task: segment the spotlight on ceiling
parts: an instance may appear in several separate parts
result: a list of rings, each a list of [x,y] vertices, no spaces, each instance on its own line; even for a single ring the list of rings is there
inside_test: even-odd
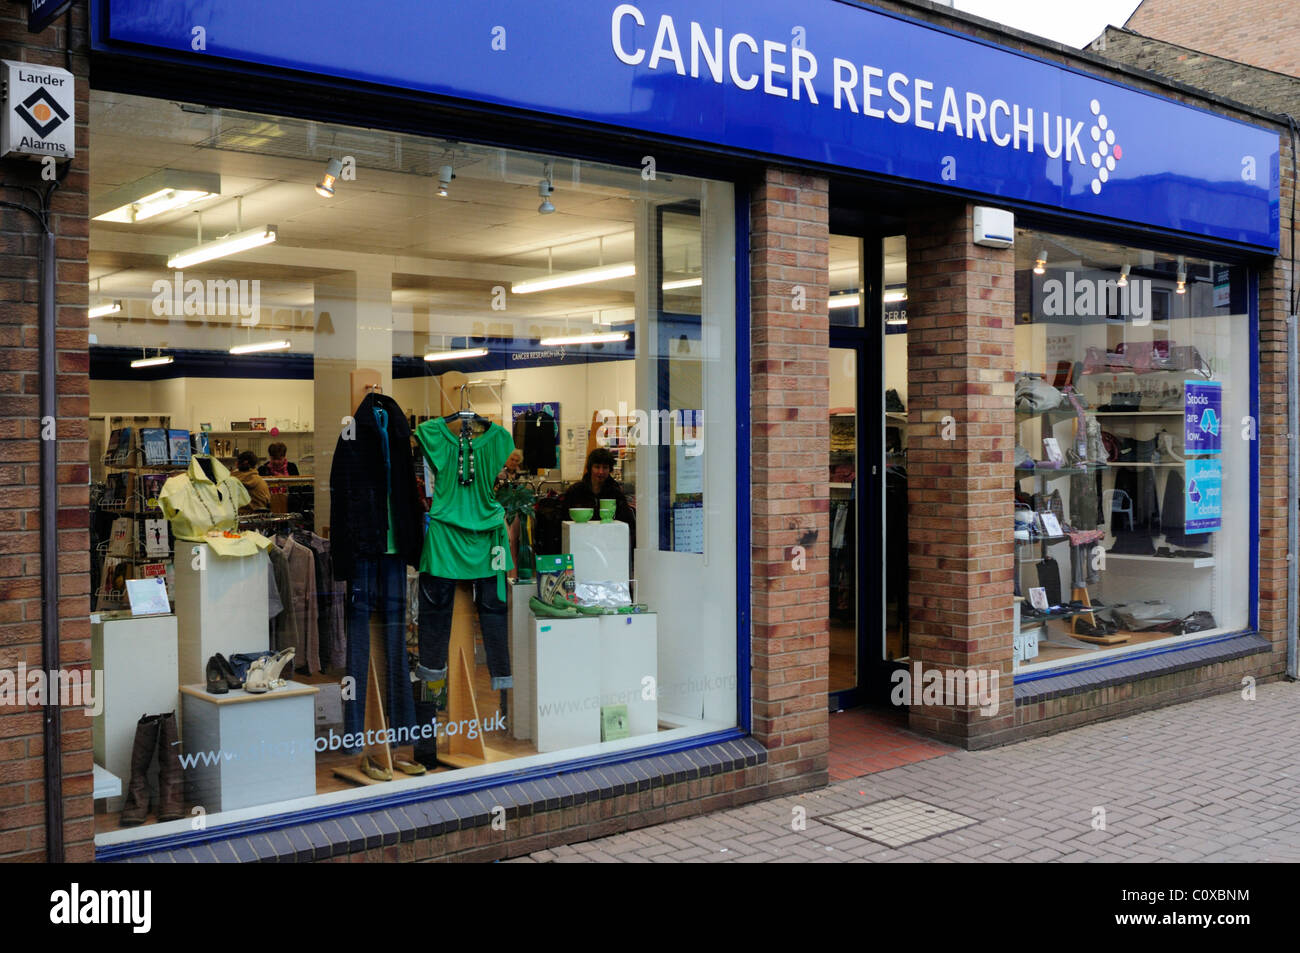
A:
[[[1184,256],[1179,255],[1177,260],[1176,287],[1176,293],[1183,296],[1186,292],[1186,287],[1187,275]]]
[[[448,197],[450,184],[455,177],[454,171],[452,165],[442,165],[439,171],[439,176],[437,194],[440,197]]]
[[[1045,249],[1040,251],[1039,257],[1035,258],[1035,264],[1032,272],[1037,275],[1043,275],[1045,271],[1048,255]]]
[[[326,198],[333,197],[335,193],[334,186],[342,171],[342,161],[332,157],[328,162],[326,170],[322,180],[314,186],[317,194]]]
[[[538,212],[543,215],[553,213],[556,209],[550,198],[554,191],[553,183],[548,179],[543,179],[539,181],[538,188],[539,195],[542,200],[538,208]]]
[[[1131,270],[1131,265],[1127,264],[1124,264],[1121,269],[1121,273],[1117,283],[1117,287],[1126,287],[1129,281],[1129,277]]]

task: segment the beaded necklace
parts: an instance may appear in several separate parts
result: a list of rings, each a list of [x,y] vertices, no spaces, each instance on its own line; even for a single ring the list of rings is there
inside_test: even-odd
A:
[[[462,420],[462,424],[458,441],[458,452],[457,475],[459,484],[463,486],[473,486],[475,477],[474,456],[474,449],[469,420],[467,418]],[[469,464],[466,471],[466,460]]]

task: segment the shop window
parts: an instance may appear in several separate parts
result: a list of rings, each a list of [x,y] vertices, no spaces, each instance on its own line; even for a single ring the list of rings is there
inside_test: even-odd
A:
[[[1257,436],[1250,400],[1252,356],[1246,268],[1226,263],[1022,230],[1016,240],[1015,644],[1018,667],[1031,670],[1129,653],[1242,629],[1250,625],[1251,467]]]
[[[93,643],[107,698],[95,725],[99,844],[220,826],[232,809],[270,814],[425,788],[554,762],[685,740],[737,725],[734,195],[729,184],[503,149],[95,92],[91,99],[91,356]]]

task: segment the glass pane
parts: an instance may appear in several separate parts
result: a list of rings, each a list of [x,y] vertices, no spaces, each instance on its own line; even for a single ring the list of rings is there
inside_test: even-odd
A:
[[[891,660],[906,657],[908,653],[907,596],[908,558],[907,487],[908,390],[907,327],[907,261],[905,236],[890,236],[882,241],[883,267],[883,351],[885,489],[884,510],[885,540],[884,564],[885,658]]]
[[[830,595],[830,692],[857,687],[858,667],[857,479],[858,473],[857,434],[857,355],[854,349],[837,348],[831,350],[830,373],[830,509],[831,541],[829,575]]]
[[[864,284],[862,270],[862,240],[858,237],[831,235],[829,246],[829,323],[834,326],[863,327],[863,309],[860,301]]]
[[[1250,463],[1255,437],[1250,415],[1251,365],[1246,269],[1204,259],[1023,230],[1017,236],[1016,314],[1016,553],[1017,663],[1040,667],[1149,648],[1153,645],[1244,628],[1249,621]]]

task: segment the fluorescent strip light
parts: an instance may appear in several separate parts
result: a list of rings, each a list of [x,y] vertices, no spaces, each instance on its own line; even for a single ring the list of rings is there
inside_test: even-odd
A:
[[[885,291],[883,298],[883,303],[897,303],[906,301],[908,296],[906,291]]]
[[[635,263],[629,263],[599,267],[552,275],[542,278],[530,279],[512,284],[511,293],[525,294],[606,281],[636,276]]]
[[[664,282],[661,290],[668,291],[680,290],[702,286],[702,277],[689,278]]]
[[[138,223],[159,215],[186,207],[207,198],[221,194],[220,174],[165,169],[115,190],[94,204],[99,209],[108,209],[92,216],[95,220],[125,223]]]
[[[829,298],[828,305],[828,309],[841,309],[853,307],[858,307],[860,304],[860,295],[856,293],[852,294],[833,296]]]
[[[487,356],[490,352],[485,348],[470,348],[448,351],[426,353],[423,358],[427,362],[474,358]]]
[[[278,350],[288,350],[291,346],[291,342],[287,340],[279,340],[236,345],[229,348],[229,354],[237,355]]]
[[[630,336],[625,332],[609,332],[544,338],[540,342],[540,346],[556,346],[575,345],[589,343],[615,343],[627,341]]]
[[[132,360],[130,364],[131,368],[140,368],[164,365],[173,363],[174,359],[171,355],[164,356],[160,356],[150,357]]]
[[[92,319],[106,316],[118,313],[122,311],[122,304],[120,300],[115,300],[111,302],[94,306],[89,309],[87,313],[88,317]]]
[[[254,248],[275,242],[277,238],[276,225],[265,225],[184,250],[168,258],[167,268],[180,269],[196,264],[233,255]]]

